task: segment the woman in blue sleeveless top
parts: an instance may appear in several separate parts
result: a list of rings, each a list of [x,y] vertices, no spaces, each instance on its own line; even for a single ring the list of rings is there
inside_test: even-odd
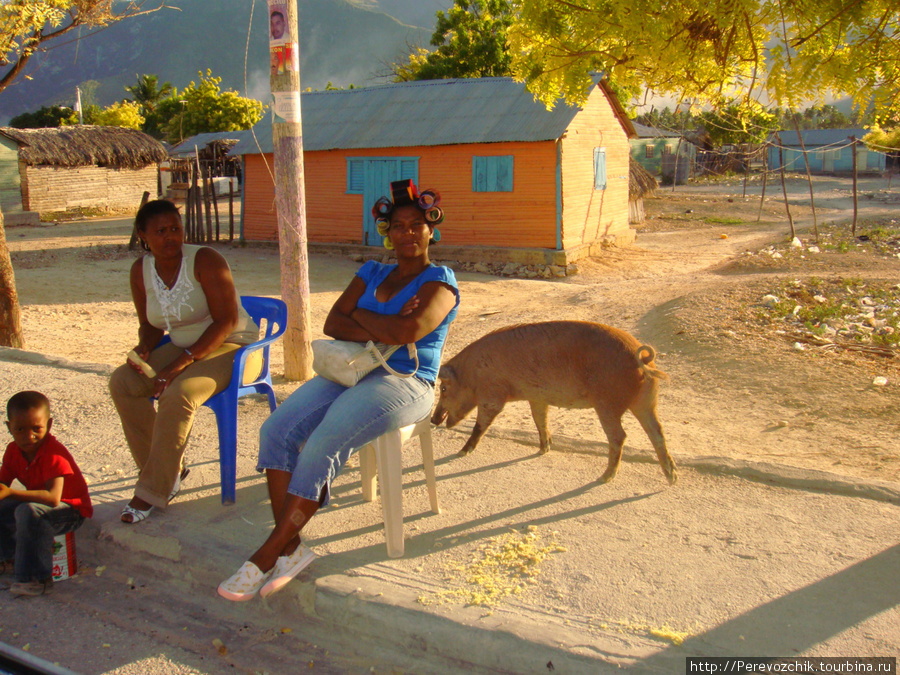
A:
[[[444,219],[436,192],[426,190],[420,195],[411,180],[392,182],[392,199],[382,197],[373,208],[386,247],[396,251],[397,264],[383,264],[371,261],[363,265],[330,311],[324,326],[325,334],[336,339],[363,342],[370,340],[394,345],[417,344],[419,366],[414,377],[400,378],[378,367],[350,389],[318,376],[303,384],[265,421],[260,432],[260,452],[257,470],[265,471],[276,526],[265,542],[233,576],[219,585],[218,594],[230,600],[249,600],[258,592],[264,597],[281,589],[316,557],[300,543],[300,531],[319,508],[329,502],[331,483],[351,454],[388,431],[418,422],[431,413],[441,353],[450,323],[455,319],[460,298],[453,270],[430,263],[428,245],[441,238],[436,226]],[[411,372],[416,366],[403,346],[388,358],[389,365],[398,372]]]

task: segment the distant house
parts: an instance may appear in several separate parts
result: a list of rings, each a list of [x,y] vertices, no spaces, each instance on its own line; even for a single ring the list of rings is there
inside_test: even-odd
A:
[[[535,100],[523,85],[507,77],[413,82],[337,91],[303,92],[302,110],[308,240],[312,243],[382,246],[369,210],[378,197],[389,192],[389,181],[410,177],[421,187],[439,190],[445,212],[440,252],[453,248],[456,259],[484,257],[474,247],[504,249],[494,257],[564,264],[590,254],[593,247],[608,241],[629,242],[635,235],[628,225],[629,137],[634,131],[620,104],[604,82],[596,78],[583,108],[558,103],[551,112]],[[278,240],[272,173],[272,124],[267,122],[257,125],[254,139],[243,139],[230,152],[244,158],[243,236],[250,240]]]
[[[28,212],[62,211],[79,207],[108,209],[137,208],[145,190],[155,197],[157,193],[157,164],[166,158],[165,148],[156,139],[139,131],[116,127],[88,126],[73,126],[60,128],[28,129],[0,128],[0,203],[5,217],[16,218]]]
[[[227,153],[243,138],[252,139],[252,134],[250,130],[201,133],[184,140],[169,150],[169,159],[160,166],[160,193],[169,197],[182,198],[191,180],[191,168],[198,158],[207,176],[213,177],[213,183],[217,194],[223,194],[232,189],[237,192],[241,181],[240,162],[238,158],[232,157]]]
[[[802,130],[802,138],[810,168],[811,173],[851,173],[853,169],[853,147],[851,141],[851,135],[860,141],[868,132],[861,128],[849,129],[836,129]],[[769,136],[768,163],[770,169],[779,170],[781,166],[779,154],[778,137],[783,153],[785,171],[806,172],[806,164],[803,157],[803,149],[796,131],[780,131],[777,138],[775,134]],[[869,150],[863,143],[857,143],[856,148],[857,171],[861,173],[866,172],[881,172],[885,170],[886,158],[885,153]]]
[[[668,131],[636,123],[632,123],[637,135],[629,140],[631,156],[634,160],[654,176],[659,176],[663,174],[664,162],[669,176],[675,171],[674,163],[675,153],[679,154],[678,161],[679,165],[684,167],[684,177],[691,176],[697,152],[697,146],[677,132]],[[679,175],[682,175],[682,169],[678,168]]]

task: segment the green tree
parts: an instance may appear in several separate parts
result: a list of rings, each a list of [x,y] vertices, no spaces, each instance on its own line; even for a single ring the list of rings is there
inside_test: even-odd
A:
[[[821,106],[811,106],[802,111],[794,112],[778,108],[773,111],[777,118],[779,127],[785,129],[795,129],[798,124],[801,129],[827,129],[846,128],[856,126],[856,122],[833,105],[823,105]]]
[[[103,109],[92,115],[91,124],[106,126],[113,126],[141,130],[145,120],[140,111],[140,106],[136,103],[132,101],[124,101],[115,103]]]
[[[143,0],[19,0],[3,0],[0,4],[0,92],[17,78],[33,55],[46,48],[47,43],[80,26],[100,27],[143,12]],[[21,348],[24,344],[14,273],[6,241],[2,215],[0,215],[0,345]],[[160,0],[159,9],[166,0]]]
[[[55,105],[48,107],[42,107],[37,111],[23,113],[12,118],[9,123],[11,127],[24,129],[29,128],[50,128],[62,126],[65,120],[68,120],[74,112],[72,108]]]
[[[124,87],[139,107],[139,111],[144,120],[142,127],[143,131],[158,138],[163,136],[160,126],[161,121],[157,111],[160,102],[170,96],[174,90],[170,82],[159,83],[157,75],[137,75],[137,84]]]
[[[688,0],[684,2],[637,4],[628,0],[512,0],[517,17],[509,32],[514,72],[528,81],[529,87],[549,106],[561,95],[574,102],[583,101],[591,71],[605,72],[611,80],[720,107],[765,96],[774,103],[796,109],[800,100],[820,101],[825,94],[849,94],[858,108],[872,104],[881,115],[900,109],[900,5],[894,0],[819,0],[813,3],[760,0],[714,3]]]
[[[455,0],[453,5],[446,13],[438,10],[436,27],[431,39],[433,52],[421,47],[410,53],[405,62],[393,64],[391,68],[395,81],[506,76],[512,75],[507,33],[513,18],[509,0]]]
[[[717,111],[704,111],[699,116],[699,120],[706,132],[712,145],[717,148],[726,145],[754,144],[764,142],[772,131],[778,129],[778,118],[758,105],[737,106],[733,105]]]
[[[209,68],[204,75],[201,71],[199,84],[192,81],[188,87],[181,91],[174,89],[172,96],[160,102],[157,109],[163,132],[170,143],[177,143],[184,139],[199,133],[242,130],[250,128],[262,118],[264,107],[262,103],[254,99],[243,97],[233,91],[220,91],[221,78],[213,76]]]
[[[698,123],[697,119],[689,110],[685,111],[678,109],[672,112],[667,105],[662,110],[654,109],[646,113],[643,113],[634,117],[634,121],[644,125],[653,127],[658,129],[672,131],[681,131],[692,130],[696,128]]]
[[[862,140],[868,145],[870,149],[882,152],[900,152],[900,125],[891,129],[883,129],[877,125],[872,128],[871,132],[865,135]]]

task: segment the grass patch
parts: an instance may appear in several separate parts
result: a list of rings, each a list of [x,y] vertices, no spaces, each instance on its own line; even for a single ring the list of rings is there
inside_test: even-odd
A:
[[[41,222],[52,222],[50,221],[63,222],[94,218],[108,215],[111,212],[107,209],[99,207],[78,207],[64,211],[42,212],[40,216]]]
[[[733,225],[742,224],[744,221],[738,218],[716,217],[708,217],[704,219],[704,221],[711,224],[716,224]]]
[[[830,223],[820,227],[819,246],[821,250],[842,253],[847,253],[851,251],[860,251],[888,257],[900,257],[900,222],[896,219],[885,218],[873,220],[865,220],[858,222],[855,237],[849,224],[838,226]]]
[[[763,324],[779,324],[786,328],[803,331],[819,337],[838,340],[844,340],[881,347],[897,348],[900,344],[900,284],[884,281],[867,281],[857,278],[837,278],[826,280],[813,277],[808,279],[787,281],[774,288],[769,296],[765,297],[756,319]]]

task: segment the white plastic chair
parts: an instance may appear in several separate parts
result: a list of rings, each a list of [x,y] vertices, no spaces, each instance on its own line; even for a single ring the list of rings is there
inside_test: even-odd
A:
[[[381,485],[380,490],[388,556],[392,558],[402,557],[404,553],[402,494],[402,445],[411,438],[418,436],[422,451],[423,463],[432,512],[440,513],[437,497],[430,416],[412,425],[388,432],[364,447],[359,451],[363,498],[367,501],[374,501],[376,490],[376,466]]]

